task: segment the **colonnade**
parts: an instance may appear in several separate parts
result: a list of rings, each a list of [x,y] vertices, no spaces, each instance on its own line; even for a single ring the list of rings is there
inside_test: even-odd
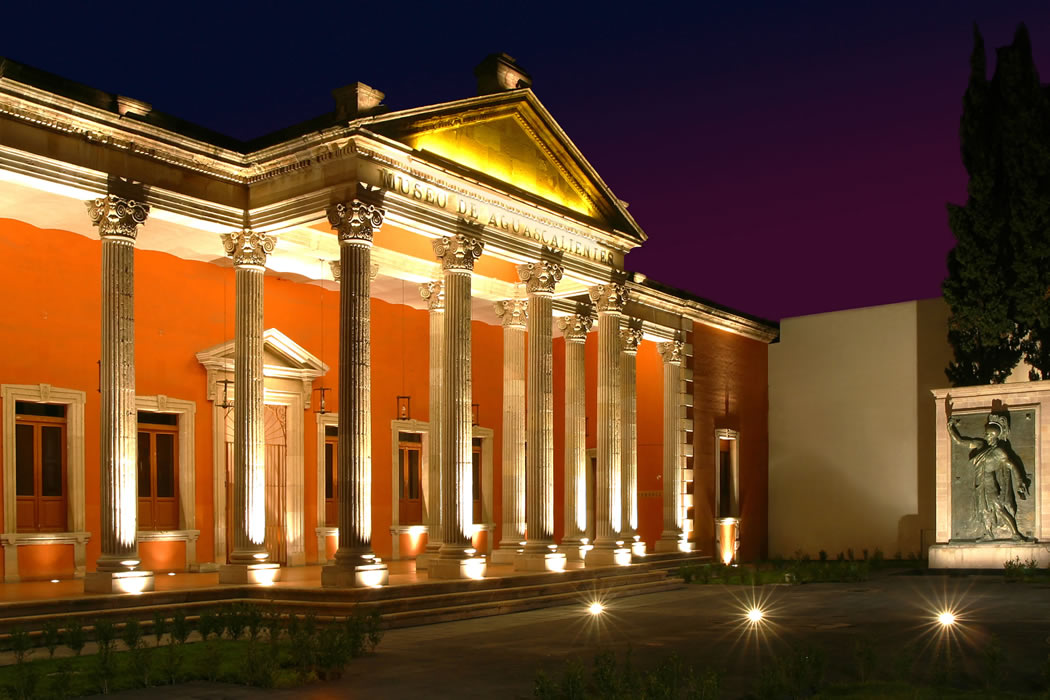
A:
[[[556,261],[540,260],[517,266],[528,297],[497,302],[504,329],[503,486],[503,536],[492,558],[524,570],[556,570],[584,556],[587,566],[629,562],[638,522],[635,356],[642,331],[623,315],[629,292],[623,284],[600,284],[588,290],[593,307],[557,320],[565,338],[565,533],[560,547],[554,540],[553,293],[564,272]],[[430,313],[431,430],[426,515],[430,541],[418,564],[433,578],[482,577],[487,562],[472,549],[471,288],[474,264],[485,247],[470,228],[434,241],[434,253],[442,268],[442,278],[420,285]],[[133,252],[137,229],[148,218],[149,206],[110,194],[87,204],[103,243],[102,297],[101,430],[102,556],[87,583],[88,590],[122,590],[114,581],[134,579],[142,591],[152,586],[152,574],[138,571]],[[337,452],[338,544],[334,562],[322,570],[323,586],[376,586],[388,582],[387,567],[373,554],[371,496],[372,477],[370,308],[373,236],[383,227],[384,210],[375,204],[354,199],[328,207],[326,217],[339,239],[340,260],[333,268],[340,283],[338,448]],[[263,274],[275,241],[265,234],[246,229],[222,236],[222,243],[236,270],[232,548],[228,563],[220,568],[220,583],[271,582],[277,573],[265,547],[265,438],[263,432]],[[681,447],[677,442],[681,342],[660,344],[665,369],[664,526],[660,542],[681,540]],[[592,485],[587,475],[584,347],[596,315],[598,352],[597,472]],[[595,536],[592,544],[587,536],[589,489],[595,489]]]

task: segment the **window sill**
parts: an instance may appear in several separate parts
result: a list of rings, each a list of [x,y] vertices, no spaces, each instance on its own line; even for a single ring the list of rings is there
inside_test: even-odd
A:
[[[195,542],[199,537],[200,531],[196,529],[188,530],[141,530],[137,531],[137,542],[144,542],[183,541],[190,542]]]
[[[91,532],[32,532],[18,533],[0,533],[0,543],[4,546],[25,546],[59,544],[85,544],[91,537]]]

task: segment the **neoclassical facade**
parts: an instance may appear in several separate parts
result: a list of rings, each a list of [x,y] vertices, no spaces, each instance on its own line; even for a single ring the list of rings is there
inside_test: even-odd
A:
[[[410,558],[432,578],[482,577],[490,563],[534,571],[622,563],[649,550],[713,552],[727,517],[740,523],[742,557],[766,553],[766,350],[778,328],[626,271],[624,258],[648,237],[531,91],[528,75],[502,54],[478,66],[479,96],[391,113],[381,93],[359,82],[335,91],[334,112],[246,144],[181,121],[134,99],[103,93],[12,62],[0,62],[0,240],[3,256],[0,372],[4,581],[82,576],[89,591],[149,588],[151,572],[218,569],[221,583],[266,582],[286,567],[322,562],[325,586],[380,585],[387,580],[386,561]]]

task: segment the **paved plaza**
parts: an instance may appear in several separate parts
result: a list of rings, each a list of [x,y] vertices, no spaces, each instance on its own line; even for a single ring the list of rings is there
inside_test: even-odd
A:
[[[812,646],[824,651],[829,682],[856,680],[858,644],[871,645],[878,677],[912,673],[928,678],[946,639],[951,641],[954,670],[970,687],[981,688],[984,655],[994,634],[1004,652],[1005,687],[1022,692],[1039,690],[1049,649],[1050,599],[1046,585],[1005,583],[1000,575],[962,576],[879,573],[865,583],[751,587],[691,584],[679,590],[617,600],[599,617],[586,612],[587,599],[572,606],[388,631],[375,656],[354,660],[343,680],[286,691],[269,691],[226,685],[198,683],[126,693],[120,697],[206,699],[264,697],[347,698],[530,698],[537,668],[559,675],[567,658],[579,657],[589,672],[596,652],[607,649],[623,654],[631,647],[634,661],[642,669],[674,653],[699,669],[709,665],[724,671],[723,698],[736,698],[752,691],[761,665],[774,655]],[[959,620],[947,637],[936,622],[936,613],[951,608]],[[756,603],[765,611],[764,623],[749,626],[744,613]]]

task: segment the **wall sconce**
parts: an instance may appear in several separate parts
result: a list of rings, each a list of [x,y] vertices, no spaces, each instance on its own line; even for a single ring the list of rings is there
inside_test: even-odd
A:
[[[410,420],[410,396],[397,396],[397,416],[399,420]]]
[[[215,382],[222,385],[222,399],[218,406],[227,409],[233,407],[233,401],[229,399],[229,385],[234,383],[232,379],[224,378]]]
[[[316,412],[318,414],[323,415],[327,413],[326,406],[326,393],[332,389],[323,386],[314,390],[320,393],[319,400],[319,406]]]
[[[475,426],[479,425],[479,414],[480,410],[479,404],[471,404],[471,425]]]

